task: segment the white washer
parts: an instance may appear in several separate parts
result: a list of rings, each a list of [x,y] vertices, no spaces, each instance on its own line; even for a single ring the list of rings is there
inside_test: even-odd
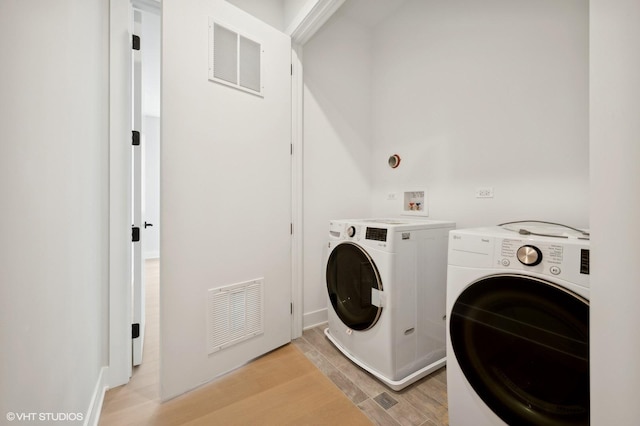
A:
[[[372,374],[392,389],[399,390],[445,365],[445,302],[448,232],[456,226],[453,222],[418,219],[394,219],[331,220],[326,273],[328,300],[328,327],[324,333],[336,347],[355,363]]]
[[[589,423],[589,242],[587,233],[533,223],[513,223],[506,226],[451,231],[449,244],[447,288],[447,378],[449,418],[451,426],[542,425],[580,425]]]

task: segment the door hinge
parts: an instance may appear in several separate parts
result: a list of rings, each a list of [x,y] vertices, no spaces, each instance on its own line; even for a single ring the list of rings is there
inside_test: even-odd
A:
[[[293,223],[290,223],[290,234],[293,235]]]
[[[293,75],[293,64],[291,64],[291,75]]]
[[[139,146],[140,144],[140,132],[138,131],[133,130],[132,133],[132,145],[135,146]]]
[[[140,325],[139,323],[135,323],[133,324],[132,325],[132,339],[138,338],[140,335]]]
[[[133,226],[132,229],[132,242],[139,242],[140,240],[140,228],[138,227]]]
[[[293,144],[290,144],[290,154],[293,155]]]
[[[290,306],[290,312],[292,316],[293,313],[293,303],[291,303]]]
[[[139,36],[134,34],[132,38],[132,49],[135,50],[140,50],[140,38]]]

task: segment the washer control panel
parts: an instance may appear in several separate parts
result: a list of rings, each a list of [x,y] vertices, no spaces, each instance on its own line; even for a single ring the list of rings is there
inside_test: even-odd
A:
[[[383,243],[389,242],[389,230],[386,228],[367,226],[359,224],[336,222],[330,222],[330,237],[342,240],[348,240],[359,241],[363,238],[367,240]],[[402,239],[410,239],[410,233],[405,233],[408,237]]]
[[[341,240],[360,241],[362,237],[362,226],[357,224],[348,223],[340,221],[331,221],[330,224],[330,229],[329,233],[330,237],[336,239]]]

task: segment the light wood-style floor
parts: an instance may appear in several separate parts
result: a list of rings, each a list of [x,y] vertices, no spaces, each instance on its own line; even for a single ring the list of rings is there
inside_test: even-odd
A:
[[[389,389],[343,356],[324,336],[322,326],[305,331],[302,337],[203,387],[161,404],[159,398],[159,301],[158,292],[159,260],[148,260],[146,266],[147,288],[145,351],[142,365],[135,368],[130,382],[126,385],[110,390],[106,393],[99,426],[122,425],[271,425],[362,425],[366,424],[448,426],[445,370],[441,370],[399,392]]]

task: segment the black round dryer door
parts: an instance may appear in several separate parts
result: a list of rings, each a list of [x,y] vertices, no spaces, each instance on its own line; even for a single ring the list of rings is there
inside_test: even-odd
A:
[[[338,245],[334,248],[328,259],[326,273],[327,288],[330,301],[334,310],[343,323],[351,329],[362,331],[373,327],[380,317],[382,308],[372,304],[372,289],[382,291],[382,284],[377,267],[366,251],[356,244],[346,242]]]
[[[531,277],[515,275],[496,275],[477,281],[462,292],[452,308],[449,331],[454,354],[464,375],[475,391],[492,411],[509,425],[589,425],[589,306],[588,301],[554,284]]]

